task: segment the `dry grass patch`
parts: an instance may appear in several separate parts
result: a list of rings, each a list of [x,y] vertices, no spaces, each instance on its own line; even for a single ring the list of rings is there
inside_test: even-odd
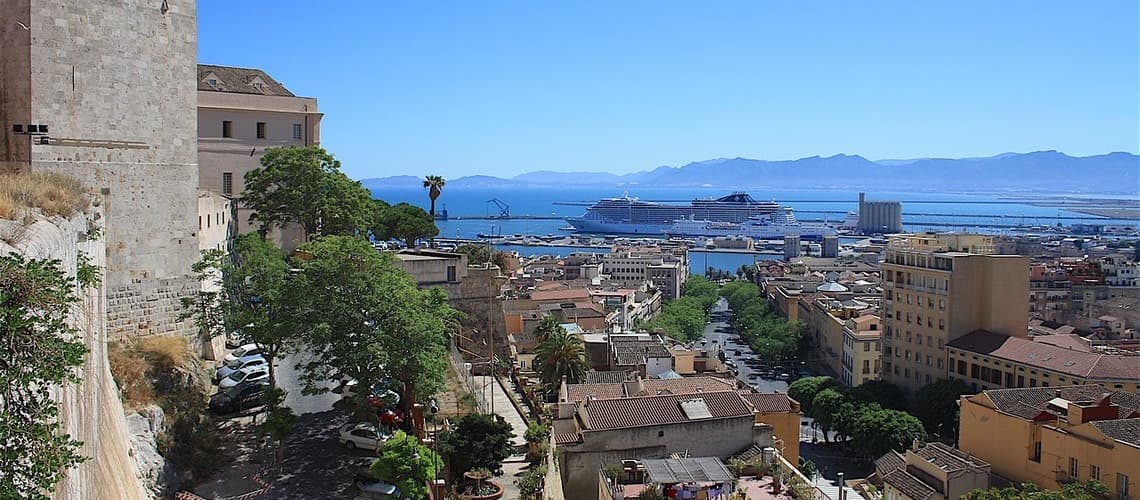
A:
[[[183,367],[191,355],[190,347],[186,339],[182,337],[164,336],[142,338],[135,344],[135,350],[147,358],[157,370],[168,371],[179,367]]]
[[[17,173],[0,173],[0,218],[13,220],[18,218],[24,210],[29,208],[41,210],[46,216],[67,216],[86,209],[90,206],[90,200],[79,181],[61,174],[42,172],[21,172]]]
[[[118,386],[121,398],[126,406],[132,408],[137,408],[155,402],[155,395],[150,374],[150,362],[122,342],[113,342],[108,344],[108,359],[113,376]]]

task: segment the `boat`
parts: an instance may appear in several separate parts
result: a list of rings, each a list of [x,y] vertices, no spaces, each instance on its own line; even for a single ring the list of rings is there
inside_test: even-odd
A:
[[[745,192],[735,192],[717,199],[694,199],[688,205],[670,204],[640,200],[625,193],[622,197],[603,199],[588,207],[584,216],[565,219],[571,226],[580,232],[606,234],[640,234],[657,236],[666,232],[677,220],[684,219],[705,220],[715,222],[743,223],[751,218],[770,214],[779,210],[780,206],[774,201],[757,201]]]
[[[811,224],[798,222],[791,207],[782,207],[781,209],[766,216],[754,217],[742,223],[706,220],[691,218],[677,220],[663,232],[669,237],[721,237],[744,236],[755,240],[778,239],[788,235],[794,235],[806,239],[820,239],[824,236],[838,235],[835,227],[825,224]]]

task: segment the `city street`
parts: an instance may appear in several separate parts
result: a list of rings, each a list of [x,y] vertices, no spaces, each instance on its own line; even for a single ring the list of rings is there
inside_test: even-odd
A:
[[[818,473],[814,479],[817,487],[833,498],[838,498],[839,482],[838,472],[843,472],[845,480],[864,477],[869,473],[868,468],[859,466],[847,457],[840,455],[838,445],[824,443],[823,433],[812,426],[813,419],[802,415],[799,439],[801,441],[800,452],[801,457],[812,460],[817,465]],[[738,378],[759,392],[787,392],[788,382],[751,376],[757,371],[745,363],[746,360],[757,359],[756,355],[749,346],[735,339],[736,334],[730,323],[730,312],[724,299],[720,299],[713,310],[710,323],[705,326],[704,338],[725,350],[727,360],[732,360],[738,367]],[[850,500],[861,500],[861,496],[848,488],[846,498]],[[834,440],[835,435],[828,436]]]

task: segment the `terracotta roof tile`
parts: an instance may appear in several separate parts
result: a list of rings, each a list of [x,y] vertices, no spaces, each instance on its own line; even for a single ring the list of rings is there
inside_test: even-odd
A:
[[[763,413],[788,413],[792,412],[791,400],[787,394],[779,393],[746,393],[742,395],[745,400],[749,402],[756,411]]]
[[[578,433],[554,433],[553,435],[556,446],[580,443],[582,442],[582,436]]]
[[[884,477],[895,471],[905,468],[905,459],[898,451],[891,450],[878,459],[874,463],[876,472],[880,477]]]
[[[1098,385],[1090,384],[1086,385],[985,390],[982,394],[990,400],[998,411],[1026,419],[1030,419],[1036,416],[1045,409],[1049,401],[1057,397],[1058,390],[1061,398],[1071,401],[1093,401],[1100,397],[1107,392],[1104,388]],[[1120,415],[1125,418],[1140,409],[1140,397],[1121,391],[1113,391],[1110,398],[1110,402],[1121,406]]]
[[[541,291],[535,291],[531,293],[531,300],[536,301],[563,300],[572,301],[572,299],[582,299],[590,297],[590,291],[584,288],[557,290]]]
[[[1116,440],[1140,447],[1140,418],[1125,419],[1096,421],[1091,422],[1098,430],[1107,436]]]
[[[261,69],[199,64],[198,69],[198,91],[208,91],[292,97],[295,95]],[[210,85],[206,80],[210,73],[214,74],[218,81],[216,87]],[[260,90],[251,84],[256,79],[260,79],[264,84]]]
[[[655,395],[663,391],[667,391],[673,394],[692,394],[700,392],[710,392],[732,390],[736,388],[734,383],[719,378],[702,376],[700,377],[687,377],[676,379],[648,379],[643,381],[647,395]]]
[[[908,497],[914,500],[924,500],[932,498],[936,495],[936,490],[927,485],[904,469],[899,469],[884,476],[884,482]]]
[[[634,372],[624,371],[597,371],[591,370],[586,372],[583,382],[587,384],[608,383],[619,383],[627,379],[632,377]]]
[[[736,391],[723,391],[694,394],[650,396],[615,399],[600,399],[589,402],[585,407],[587,417],[586,430],[602,430],[684,423],[698,419],[690,419],[681,408],[681,402],[691,400],[700,400],[708,407],[710,417],[706,419],[720,419],[740,417],[751,417],[752,413],[750,408]]]
[[[624,397],[622,383],[592,383],[590,384],[567,384],[567,396],[569,401],[576,402],[581,402],[586,400],[591,396],[597,399],[609,399]]]
[[[1140,380],[1140,357],[1133,355],[1120,355],[1095,353],[1061,347],[1048,343],[1007,336],[982,330],[978,330],[958,338],[948,343],[947,347],[969,352],[991,356],[1085,379],[1107,380]]]

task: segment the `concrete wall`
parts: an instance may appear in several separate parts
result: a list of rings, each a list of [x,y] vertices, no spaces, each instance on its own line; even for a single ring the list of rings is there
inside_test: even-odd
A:
[[[192,334],[190,322],[177,320],[180,299],[197,290],[198,284],[188,274],[198,255],[196,190],[198,177],[196,142],[196,9],[194,0],[165,2],[126,0],[75,3],[61,0],[0,0],[0,12],[6,13],[0,38],[4,46],[2,154],[5,167],[60,172],[77,178],[102,195],[106,217],[109,334],[114,338],[156,334]],[[11,135],[11,122],[49,125],[51,145],[33,145],[29,137]],[[29,31],[15,26],[16,20],[26,24]]]
[[[149,498],[138,478],[135,464],[129,453],[129,441],[124,413],[106,356],[106,344],[104,287],[83,288],[76,292],[80,300],[73,306],[67,319],[68,323],[77,330],[89,352],[80,371],[81,383],[53,388],[52,395],[59,405],[61,422],[66,433],[84,443],[79,453],[90,459],[68,472],[65,478],[57,487],[53,498],[58,500],[87,499],[127,500]],[[96,206],[90,214],[78,214],[69,218],[40,219],[25,229],[12,229],[24,226],[21,222],[0,220],[0,234],[11,234],[16,230],[23,236],[11,242],[0,241],[0,254],[19,253],[30,259],[56,259],[67,276],[75,276],[79,253],[85,254],[92,265],[105,266],[104,240],[86,238],[87,219],[96,217],[100,210]]]
[[[565,481],[564,488],[567,498],[594,498],[598,490],[598,471],[602,463],[634,458],[660,458],[671,452],[685,452],[694,457],[714,456],[724,458],[741,451],[753,444],[753,416],[747,415],[735,418],[695,421],[678,424],[598,431],[584,431],[584,443],[575,446],[563,447]],[[772,445],[771,432],[763,445]]]

